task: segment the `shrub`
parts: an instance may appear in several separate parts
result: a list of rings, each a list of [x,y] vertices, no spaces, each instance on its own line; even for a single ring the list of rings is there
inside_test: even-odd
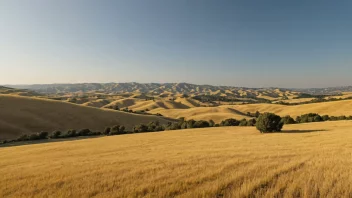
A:
[[[323,121],[327,121],[331,119],[330,118],[328,115],[323,115],[322,118]]]
[[[119,129],[120,134],[121,133],[125,133],[125,126],[121,125]]]
[[[143,132],[148,132],[148,126],[143,124],[139,124],[139,125],[134,126],[133,131],[134,132],[138,133]]]
[[[33,134],[29,135],[29,138],[27,139],[32,140],[39,140],[40,139],[38,135],[39,134]]]
[[[255,126],[256,124],[256,119],[249,119],[247,123],[247,126]]]
[[[197,121],[193,124],[193,128],[205,128],[210,126],[208,122],[203,120],[199,120],[201,121]]]
[[[262,133],[275,132],[280,132],[283,126],[283,122],[281,122],[281,117],[275,114],[271,113],[264,113],[259,116],[256,124],[256,128]]]
[[[111,128],[110,127],[106,127],[103,133],[105,135],[109,135],[110,131],[111,133]]]
[[[121,125],[116,125],[112,127],[111,130],[108,135],[117,135],[124,134],[125,132],[125,127],[123,125],[119,126]]]
[[[83,129],[78,132],[78,136],[86,136],[90,135],[91,132],[90,129]]]
[[[49,134],[48,132],[43,131],[37,134],[37,135],[39,139],[47,139]]]
[[[64,136],[65,137],[67,138],[72,137],[76,137],[77,135],[76,130],[70,129],[72,130],[68,130]]]
[[[323,119],[319,114],[313,113],[308,113],[310,114],[305,114],[297,117],[296,120],[296,121],[300,123],[315,122],[319,122],[323,121]]]
[[[223,126],[238,126],[240,123],[238,120],[230,118],[231,119],[227,119],[221,122],[220,125]]]
[[[29,140],[29,138],[27,134],[24,134],[20,136],[17,140],[18,141],[25,141]]]
[[[282,122],[285,124],[295,124],[296,123],[294,119],[288,115],[286,116],[285,116],[281,119],[281,123]]]
[[[215,126],[215,122],[213,120],[209,120],[209,127],[214,127]]]
[[[247,126],[248,124],[247,120],[246,119],[242,119],[239,124],[239,126]]]
[[[53,139],[58,138],[61,136],[61,131],[56,131],[52,132],[52,133],[50,137],[51,138]]]

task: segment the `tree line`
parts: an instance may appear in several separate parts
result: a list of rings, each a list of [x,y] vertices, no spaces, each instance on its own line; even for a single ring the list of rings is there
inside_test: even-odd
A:
[[[29,141],[48,139],[57,139],[78,137],[87,136],[99,136],[103,135],[107,136],[127,134],[151,132],[157,132],[169,130],[176,130],[198,128],[218,127],[229,126],[255,126],[261,133],[280,132],[284,124],[293,124],[313,122],[333,121],[342,120],[352,120],[352,116],[334,116],[324,115],[322,116],[316,113],[309,113],[298,116],[294,120],[290,115],[282,117],[272,113],[261,113],[257,112],[252,115],[258,116],[256,118],[236,120],[232,118],[226,119],[217,124],[212,120],[207,121],[205,120],[199,120],[197,121],[192,119],[188,120],[181,118],[176,122],[169,122],[165,124],[161,124],[157,121],[154,121],[147,124],[139,124],[134,126],[129,132],[124,125],[115,125],[111,127],[107,127],[101,132],[88,129],[82,129],[78,131],[73,129],[68,130],[64,132],[57,130],[50,133],[45,131],[32,134],[24,134],[13,140],[5,140],[1,142],[3,144],[12,142]]]

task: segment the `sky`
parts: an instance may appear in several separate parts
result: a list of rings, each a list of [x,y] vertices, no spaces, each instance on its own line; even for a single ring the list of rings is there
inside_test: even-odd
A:
[[[331,1],[321,0],[245,0],[241,1],[231,0],[58,0],[0,0],[0,84],[29,84],[103,82],[132,82],[149,83],[184,82],[198,84],[223,85],[253,87],[277,87],[296,88],[341,86],[352,85],[352,1],[348,0]]]

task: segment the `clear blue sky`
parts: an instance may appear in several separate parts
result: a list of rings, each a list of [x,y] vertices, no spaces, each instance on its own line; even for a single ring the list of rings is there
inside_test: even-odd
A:
[[[241,1],[229,0],[210,1],[204,0],[82,0],[0,0],[0,84],[66,83],[89,82],[184,82],[200,84],[227,85],[254,87],[274,86],[279,87],[321,87],[347,85],[352,85],[352,1],[348,0],[329,1],[299,0],[245,0]]]

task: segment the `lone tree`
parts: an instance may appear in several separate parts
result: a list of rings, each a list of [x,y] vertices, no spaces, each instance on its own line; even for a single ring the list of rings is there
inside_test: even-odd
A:
[[[261,133],[280,132],[282,128],[284,123],[282,122],[281,121],[281,117],[275,114],[271,113],[264,113],[259,116],[256,123],[256,127]]]

